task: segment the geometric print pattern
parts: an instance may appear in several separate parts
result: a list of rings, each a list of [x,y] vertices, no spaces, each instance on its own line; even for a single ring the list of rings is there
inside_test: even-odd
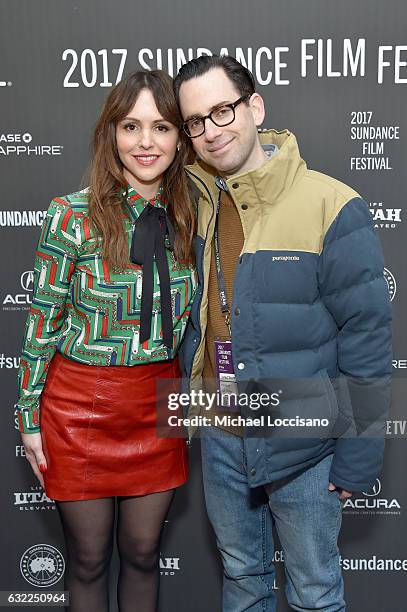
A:
[[[100,242],[90,226],[88,215],[88,192],[84,190],[67,196],[56,198],[51,202],[42,229],[35,258],[33,300],[27,319],[19,372],[19,393],[18,406],[20,432],[40,432],[40,399],[51,360],[56,350],[74,361],[90,365],[107,366],[134,366],[141,363],[161,361],[173,358],[183,337],[197,283],[194,266],[177,262],[172,252],[167,250],[172,302],[173,328],[173,345],[170,350],[162,342],[159,276],[154,262],[153,309],[150,339],[139,343],[139,334],[142,282],[142,266],[130,263],[125,270],[111,270],[102,256]],[[165,208],[168,204],[160,191],[151,201],[146,201],[130,185],[124,197],[126,212],[117,211],[122,214],[130,248],[134,223],[147,205]]]

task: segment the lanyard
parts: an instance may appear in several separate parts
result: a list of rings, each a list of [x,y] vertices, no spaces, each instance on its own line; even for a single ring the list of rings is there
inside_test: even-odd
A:
[[[222,191],[227,191],[227,183],[220,177],[216,177],[215,182],[219,189],[219,195],[216,212],[214,236],[214,249],[216,269],[218,288],[221,311],[225,318],[226,323],[231,337],[231,313],[226,294],[226,285],[221,263],[218,225],[221,196]],[[279,151],[278,147],[274,143],[269,145],[263,145],[263,148],[269,160]]]
[[[217,205],[214,234],[214,250],[217,280],[220,304],[221,311],[224,316],[226,324],[228,328],[230,336],[231,338],[231,330],[230,317],[231,311],[227,299],[225,278],[224,275],[221,262],[219,239],[219,232],[218,228],[219,222],[219,214],[221,199],[221,191],[220,191]]]

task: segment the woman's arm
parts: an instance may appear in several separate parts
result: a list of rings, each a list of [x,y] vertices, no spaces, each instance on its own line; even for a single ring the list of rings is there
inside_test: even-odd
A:
[[[17,406],[19,414],[19,428],[22,433],[31,434],[40,432],[40,416],[39,412],[40,398],[45,382],[49,365],[55,352],[65,318],[65,307],[71,278],[74,271],[80,243],[80,227],[68,201],[57,197],[50,204],[42,229],[35,258],[33,298],[26,325],[19,371],[19,396]]]

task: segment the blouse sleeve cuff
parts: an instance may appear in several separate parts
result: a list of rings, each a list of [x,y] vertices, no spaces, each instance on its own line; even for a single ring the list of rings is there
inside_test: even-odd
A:
[[[30,407],[18,407],[19,429],[21,433],[40,433],[39,408],[39,402],[35,405]]]

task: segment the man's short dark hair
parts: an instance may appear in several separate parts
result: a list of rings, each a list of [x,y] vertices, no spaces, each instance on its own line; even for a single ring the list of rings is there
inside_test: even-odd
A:
[[[233,83],[240,95],[240,96],[251,95],[255,92],[255,81],[252,73],[232,56],[219,56],[215,55],[209,56],[205,55],[191,60],[182,66],[174,80],[174,90],[177,101],[179,102],[179,91],[182,83],[191,79],[202,75],[214,68],[219,68],[223,69],[227,76]]]

